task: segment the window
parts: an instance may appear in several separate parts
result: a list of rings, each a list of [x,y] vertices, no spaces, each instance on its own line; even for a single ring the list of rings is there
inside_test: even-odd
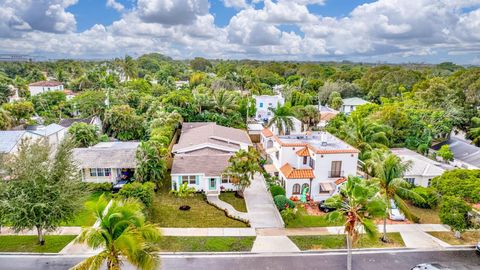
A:
[[[189,184],[196,184],[196,176],[194,175],[191,175],[187,176],[182,176],[182,184],[186,183]]]
[[[226,184],[229,183],[229,176],[227,175],[222,175],[222,179],[221,182],[222,184]]]
[[[331,166],[331,170],[330,177],[341,177],[342,175],[341,169],[342,167],[342,161],[332,161]]]
[[[428,183],[427,186],[430,186],[431,184],[432,179],[428,179]]]
[[[415,183],[415,178],[407,177],[409,178],[404,178],[404,180],[410,184],[414,185]]]
[[[268,105],[269,108],[273,106],[272,102],[271,104],[270,102]]]
[[[95,176],[102,177],[107,176],[107,177],[111,175],[111,169],[109,168],[90,168],[90,176]]]
[[[319,192],[320,194],[325,193],[330,193],[330,191],[324,189],[320,183],[319,188]]]
[[[105,172],[103,168],[97,168],[97,176],[103,177],[104,176],[105,176],[104,172]]]
[[[105,170],[105,176],[110,176],[111,174],[111,170],[112,169],[108,168],[103,169]]]
[[[294,184],[293,187],[292,194],[300,194],[300,184]]]
[[[306,188],[309,188],[309,184],[305,183],[302,185],[301,191],[303,192]]]
[[[90,176],[97,176],[96,169],[97,168],[90,168]]]
[[[307,156],[304,156],[303,159],[303,164],[306,165],[307,163]]]
[[[279,160],[279,152],[278,150],[275,154],[276,159]]]
[[[310,157],[309,166],[313,169],[315,169],[315,160],[311,158]]]
[[[263,108],[263,102],[260,102],[259,105],[260,108]]]

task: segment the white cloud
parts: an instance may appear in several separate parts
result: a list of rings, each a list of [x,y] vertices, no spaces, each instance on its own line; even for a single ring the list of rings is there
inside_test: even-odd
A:
[[[239,9],[241,9],[249,7],[249,6],[245,0],[222,0],[226,8],[227,7],[231,7]]]
[[[204,15],[208,14],[209,4],[208,0],[138,0],[137,6],[139,17],[146,22],[153,23],[158,23],[168,25],[177,25],[182,24],[186,25],[191,24],[195,21],[198,16]]]
[[[120,3],[115,0],[107,0],[106,6],[114,9],[118,11],[119,12],[123,12],[125,9],[124,5]]]

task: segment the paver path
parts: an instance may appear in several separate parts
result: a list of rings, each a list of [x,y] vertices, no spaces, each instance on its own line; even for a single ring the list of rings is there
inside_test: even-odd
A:
[[[238,211],[231,205],[224,201],[220,200],[218,195],[207,195],[207,201],[212,204],[225,211],[226,211],[229,216],[238,219],[248,222],[249,222],[248,214],[243,212]]]
[[[279,212],[278,211],[268,190],[267,190],[265,182],[261,174],[256,174],[250,186],[245,190],[244,195],[251,227],[256,228],[283,228],[284,224]]]

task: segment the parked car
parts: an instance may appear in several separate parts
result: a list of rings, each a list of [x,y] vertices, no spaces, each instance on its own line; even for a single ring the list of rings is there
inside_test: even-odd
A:
[[[452,270],[452,269],[437,263],[421,263],[423,264],[419,264],[412,268],[410,269],[413,270]]]
[[[121,179],[123,180],[119,180],[116,184],[113,185],[112,189],[112,193],[116,193],[119,192],[122,187],[127,184],[131,182],[133,182],[129,179]]]
[[[321,200],[323,201],[320,201],[318,206],[320,210],[326,213],[333,211],[337,210],[336,209],[336,208],[329,206],[325,205],[325,200]]]
[[[398,208],[393,200],[390,201],[391,205],[389,212],[389,219],[395,221],[403,221],[405,220],[405,216]]]
[[[480,242],[478,242],[475,248],[477,255],[479,255],[480,257]]]

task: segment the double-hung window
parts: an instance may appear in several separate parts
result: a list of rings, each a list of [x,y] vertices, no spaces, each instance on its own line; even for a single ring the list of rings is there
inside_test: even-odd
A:
[[[107,177],[111,175],[111,169],[109,168],[90,168],[90,176],[95,176],[102,177],[107,176]]]
[[[196,184],[196,176],[194,175],[190,175],[186,176],[182,176],[182,184],[186,183],[189,184]]]
[[[224,184],[230,183],[229,182],[229,176],[227,175],[222,175],[221,183]]]

